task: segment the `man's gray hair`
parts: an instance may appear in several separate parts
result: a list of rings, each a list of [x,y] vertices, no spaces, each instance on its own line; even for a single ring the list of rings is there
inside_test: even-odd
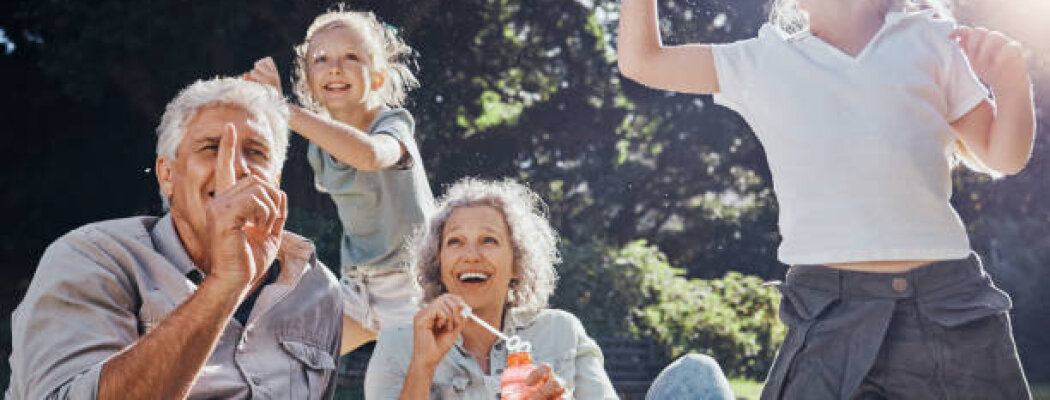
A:
[[[491,206],[502,214],[509,230],[514,256],[514,271],[520,278],[511,282],[507,311],[537,312],[547,307],[549,298],[556,286],[557,276],[554,265],[561,261],[557,246],[558,237],[548,220],[543,202],[536,194],[523,185],[510,180],[498,181],[487,181],[474,178],[465,178],[453,184],[439,202],[437,211],[418,229],[411,242],[412,264],[413,273],[423,290],[423,302],[429,302],[447,291],[441,280],[440,253],[444,226],[454,210],[461,207]]]
[[[156,151],[158,156],[174,160],[176,156],[176,152],[185,134],[185,127],[201,109],[211,106],[226,105],[242,108],[255,118],[269,126],[273,142],[274,159],[279,169],[286,158],[288,143],[288,125],[289,112],[285,101],[275,89],[269,86],[236,78],[229,77],[197,81],[181,91],[167,106],[157,130],[158,138]]]
[[[200,80],[183,89],[167,106],[157,129],[158,140],[156,150],[158,156],[171,160],[175,160],[178,147],[184,138],[186,125],[194,118],[201,109],[211,106],[226,105],[242,108],[258,121],[269,127],[273,148],[272,156],[279,172],[286,158],[289,137],[288,130],[289,111],[284,98],[273,88],[269,86],[236,78],[218,77],[207,80]],[[163,199],[167,209],[167,198]]]

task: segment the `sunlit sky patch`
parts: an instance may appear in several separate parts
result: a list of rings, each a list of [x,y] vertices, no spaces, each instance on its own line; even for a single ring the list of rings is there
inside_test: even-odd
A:
[[[4,49],[4,54],[9,55],[13,53],[17,46],[8,38],[4,29],[0,29],[0,44]]]

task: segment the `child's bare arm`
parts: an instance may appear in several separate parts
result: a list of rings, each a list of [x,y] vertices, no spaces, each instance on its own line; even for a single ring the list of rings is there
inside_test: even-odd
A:
[[[291,129],[316,144],[341,162],[361,171],[375,171],[393,166],[401,159],[407,150],[398,140],[389,135],[370,135],[353,126],[327,118],[294,105],[289,105],[290,114],[289,125]],[[268,57],[256,61],[251,72],[244,74],[245,79],[273,86],[280,92],[280,75],[272,58]]]
[[[290,128],[323,149],[333,157],[341,162],[361,171],[374,171],[394,166],[408,150],[402,144],[391,135],[382,134],[370,135],[353,126],[331,119],[322,117],[315,113],[296,106],[290,106],[291,115],[289,121]]]
[[[644,85],[660,89],[699,94],[712,94],[720,91],[711,46],[704,44],[693,44],[677,46],[663,46],[658,27],[656,0],[624,0],[621,6],[619,35],[618,40],[618,67],[623,75]]]
[[[988,85],[993,94],[995,102],[985,101],[951,124],[968,148],[988,167],[1003,174],[1013,174],[1022,170],[1031,154],[1035,131],[1034,103],[1030,79],[1026,71],[1022,48],[1018,43],[1001,33],[981,28],[960,27],[952,35],[957,38],[978,77]]]

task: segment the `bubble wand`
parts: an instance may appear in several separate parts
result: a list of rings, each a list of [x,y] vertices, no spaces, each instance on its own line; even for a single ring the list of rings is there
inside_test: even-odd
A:
[[[531,344],[522,340],[519,336],[515,335],[509,337],[504,334],[474,314],[469,306],[465,306],[459,314],[472,320],[507,343],[508,351],[512,352],[531,352]]]

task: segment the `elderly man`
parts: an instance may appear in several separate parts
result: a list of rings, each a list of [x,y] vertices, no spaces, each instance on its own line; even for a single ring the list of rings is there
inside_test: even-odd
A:
[[[369,338],[367,332],[343,316],[338,281],[317,259],[311,242],[283,230],[287,212],[286,196],[277,186],[288,143],[286,105],[274,90],[252,82],[226,78],[198,82],[185,89],[168,105],[158,130],[156,170],[160,190],[171,211],[162,217],[136,217],[90,224],[60,237],[45,251],[27,294],[13,315],[12,375],[7,398],[25,399],[238,398],[310,399],[333,396],[334,373],[342,339],[346,350]]]

